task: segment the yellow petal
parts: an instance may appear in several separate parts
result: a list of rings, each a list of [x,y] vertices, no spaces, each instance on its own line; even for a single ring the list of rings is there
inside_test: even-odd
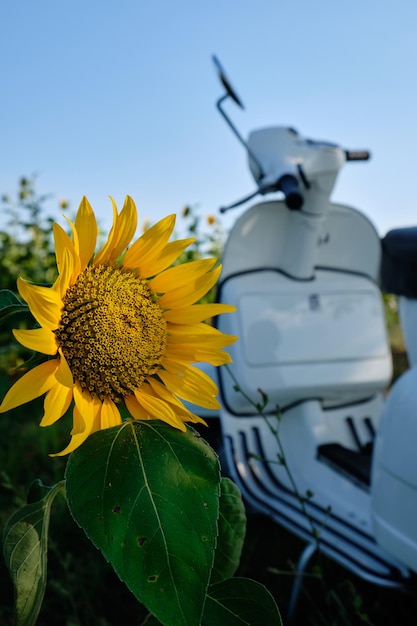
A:
[[[64,257],[64,250],[69,250],[74,257],[76,253],[75,250],[74,245],[71,239],[62,227],[59,224],[55,223],[53,225],[53,230],[56,260],[57,264],[58,272],[62,272]]]
[[[57,330],[63,305],[62,301],[58,294],[54,289],[30,284],[21,278],[17,278],[17,284],[18,290],[22,298],[27,302],[32,313],[35,318],[40,325],[51,330]]]
[[[232,362],[230,355],[221,349],[229,345],[236,341],[238,337],[221,333],[220,331],[204,323],[194,325],[185,325],[169,326],[167,350],[167,357],[171,360],[186,362],[198,362],[205,361],[217,366]]]
[[[75,252],[74,261],[74,268],[75,272],[73,278],[74,282],[77,277],[81,270],[81,263],[79,253],[79,239],[77,231],[75,227],[74,223],[65,216],[64,217],[70,227],[72,235],[72,240]]]
[[[57,353],[58,347],[55,334],[50,330],[46,328],[38,328],[31,330],[24,330],[14,329],[12,330],[13,334],[19,343],[29,349],[43,354],[54,355]]]
[[[225,313],[228,313],[236,311],[236,307],[231,305],[215,303],[211,304],[195,304],[188,307],[167,310],[164,314],[166,320],[174,324],[192,324],[201,322],[206,319]]]
[[[173,347],[170,346],[166,356],[174,361],[183,363],[198,362],[206,362],[212,365],[217,366],[232,363],[232,358],[227,352],[217,349],[210,349],[210,347],[177,346]]]
[[[53,288],[57,293],[62,300],[66,292],[70,286],[74,283],[76,278],[78,275],[74,265],[74,257],[67,248],[65,248],[63,254],[62,270],[59,274],[58,277],[53,286]],[[77,260],[77,266],[79,263]]]
[[[53,228],[55,247],[55,253],[59,275],[65,270],[67,277],[69,273],[68,268],[68,258],[66,254],[71,257],[71,275],[67,282],[67,286],[74,283],[78,275],[79,275],[81,266],[79,256],[73,241],[71,239],[61,226],[54,222]],[[74,229],[74,225],[68,220],[69,223],[72,229]]]
[[[61,349],[59,351],[60,359],[59,366],[56,373],[56,378],[60,383],[66,387],[71,388],[74,386],[74,382],[72,373],[68,364]]]
[[[215,410],[220,408],[220,404],[215,397],[218,392],[217,387],[207,374],[196,368],[189,365],[177,363],[165,359],[163,364],[164,368],[158,371],[158,376],[166,385],[170,390],[181,398],[192,403],[206,408]]]
[[[134,395],[129,395],[124,397],[125,404],[128,411],[133,418],[137,420],[148,420],[155,419],[154,417],[149,415],[148,411],[145,410],[139,403]]]
[[[68,409],[71,403],[73,395],[72,389],[69,388],[62,385],[58,381],[50,390],[45,397],[44,406],[44,414],[40,424],[42,427],[51,425],[54,423],[64,415]]]
[[[51,389],[56,383],[55,374],[59,364],[58,359],[47,361],[29,371],[20,378],[9,390],[0,406],[0,413],[7,411],[31,401],[32,400],[39,397]]]
[[[153,261],[157,259],[160,254],[167,243],[173,231],[175,223],[175,215],[169,215],[158,222],[146,231],[139,239],[135,241],[125,254],[123,261],[123,266],[127,268],[138,268],[142,278],[146,276],[141,270],[142,266],[147,265],[152,265]]]
[[[79,255],[81,263],[81,271],[85,269],[88,263],[93,256],[96,245],[98,228],[94,212],[87,198],[84,196],[79,206],[75,220],[75,227],[78,235],[79,243]]]
[[[155,379],[151,377],[148,380],[149,385],[154,395],[161,397],[165,401],[174,405],[173,409],[177,416],[182,421],[190,421],[194,423],[200,423],[207,425],[205,421],[201,418],[189,411],[179,399],[167,389],[167,387]]]
[[[168,404],[159,398],[153,397],[145,392],[143,384],[140,389],[135,391],[135,396],[140,405],[148,412],[149,416],[167,423],[183,431],[187,430],[184,424],[180,419],[178,419],[174,412]]]
[[[213,345],[218,345],[221,347],[229,345],[237,340],[237,336],[226,334],[220,331],[216,328],[206,323],[198,323],[195,324],[169,325],[169,332],[170,340],[174,342],[184,342],[213,341]]]
[[[112,262],[117,259],[129,244],[137,228],[137,210],[134,201],[130,196],[126,196],[124,204],[118,220],[118,225],[117,236],[113,244],[113,250],[109,259],[108,262]],[[115,201],[111,198],[112,203]]]
[[[76,383],[73,389],[74,400],[77,408],[87,425],[91,423],[91,422],[99,424],[99,419],[102,403],[96,396],[94,398],[87,390],[83,391],[78,383]]]
[[[155,293],[164,293],[175,288],[179,288],[190,283],[190,281],[194,281],[199,277],[210,271],[217,261],[214,257],[206,259],[185,263],[169,269],[161,273],[151,280],[149,281],[149,285],[154,292]]]
[[[120,413],[115,403],[109,398],[105,398],[102,405],[101,410],[101,428],[104,429],[108,428],[122,424],[122,421]]]
[[[221,271],[221,266],[219,266],[209,273],[199,277],[195,280],[191,281],[189,284],[173,290],[161,296],[158,301],[161,307],[169,309],[177,306],[182,308],[189,305],[193,304],[202,297],[214,286],[217,281]]]
[[[147,389],[151,388],[151,394],[162,399],[167,402],[172,404],[181,409],[186,409],[182,403],[167,387],[157,380],[149,376]]]
[[[118,212],[116,204],[112,201],[113,213],[113,223],[106,242],[102,247],[97,253],[94,258],[93,265],[97,266],[101,264],[106,263],[113,247],[113,242],[117,239],[118,219]]]
[[[189,245],[195,241],[195,239],[189,238],[191,239],[179,240],[167,243],[166,245],[156,258],[149,256],[147,259],[143,258],[140,264],[140,273],[142,278],[146,278],[157,275],[160,272],[164,270],[172,264]]]
[[[113,225],[107,241],[101,250],[94,259],[94,265],[99,265],[105,263],[112,263],[119,257],[131,240],[137,226],[137,209],[131,197],[127,196],[120,215],[118,214],[117,207],[112,197],[110,198],[113,206]]]
[[[72,452],[82,444],[87,439],[89,435],[98,430],[97,425],[94,421],[90,421],[84,418],[78,408],[74,406],[73,417],[73,428],[71,432],[72,437],[67,447],[59,453],[50,454],[51,457],[67,455]]]

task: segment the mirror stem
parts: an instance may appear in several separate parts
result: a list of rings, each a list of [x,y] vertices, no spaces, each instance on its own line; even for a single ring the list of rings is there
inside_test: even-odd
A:
[[[239,141],[243,145],[247,151],[250,157],[254,162],[258,168],[259,172],[259,181],[264,177],[264,173],[260,163],[257,157],[249,147],[247,143],[243,138],[226,113],[222,107],[222,103],[231,96],[227,93],[220,97],[217,102],[216,106],[228,125]]]

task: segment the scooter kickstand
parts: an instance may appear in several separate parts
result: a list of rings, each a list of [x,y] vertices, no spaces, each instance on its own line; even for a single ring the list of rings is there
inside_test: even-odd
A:
[[[297,564],[295,577],[293,584],[285,621],[286,626],[292,626],[296,611],[300,592],[303,581],[304,574],[310,560],[316,551],[317,549],[317,543],[313,542],[306,545],[302,552]]]

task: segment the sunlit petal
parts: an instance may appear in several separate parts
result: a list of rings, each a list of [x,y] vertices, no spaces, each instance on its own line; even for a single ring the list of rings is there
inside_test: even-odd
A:
[[[79,256],[75,244],[61,226],[55,223],[53,226],[54,239],[55,243],[55,249],[58,271],[60,275],[65,269],[66,276],[65,281],[60,280],[60,284],[68,285],[73,283],[76,279],[80,271],[81,266]],[[72,222],[68,220],[70,227],[74,229]],[[62,296],[65,292],[65,287],[61,293]],[[69,265],[70,263],[71,273],[69,270]],[[69,254],[70,259],[67,258]]]
[[[74,261],[74,257],[66,247],[64,250],[63,257],[62,270],[55,282],[53,288],[57,293],[62,300],[66,292],[69,287],[75,280],[78,274],[75,270]],[[77,261],[77,267],[79,264],[78,259]]]
[[[134,395],[129,395],[124,398],[126,407],[129,413],[134,419],[139,420],[151,420],[156,418],[150,415],[148,411],[139,403]]]
[[[157,373],[159,377],[170,390],[184,400],[185,400],[206,408],[215,410],[220,408],[220,405],[216,398],[218,391],[217,387],[208,375],[196,368],[185,364],[176,363],[166,360],[164,363],[164,368]]]
[[[102,404],[100,400],[95,396],[94,397],[86,390],[82,391],[81,387],[77,382],[73,389],[74,400],[77,408],[87,425],[88,424],[93,423],[97,421],[99,417]]]
[[[161,307],[168,308],[183,307],[193,304],[202,297],[214,286],[217,281],[221,271],[221,266],[219,266],[209,273],[199,277],[195,280],[191,281],[189,284],[173,290],[166,293],[159,298],[159,303]]]
[[[118,220],[119,216],[116,204],[112,201],[113,213],[113,223],[110,232],[106,241],[101,249],[94,257],[93,265],[96,266],[107,262],[110,255],[112,251],[113,246],[113,242],[117,240],[118,226]]]
[[[54,355],[57,353],[58,347],[55,334],[50,330],[46,328],[37,328],[32,330],[25,330],[13,329],[13,334],[19,343],[28,349],[48,355]]]
[[[222,347],[230,345],[236,341],[238,337],[233,335],[224,334],[216,328],[205,323],[200,323],[191,325],[186,324],[180,325],[169,325],[169,341],[176,343],[194,343],[204,341],[210,341],[213,348],[215,346]]]
[[[210,271],[217,261],[215,258],[209,258],[179,265],[175,267],[168,269],[161,273],[148,282],[154,293],[164,293],[175,288],[180,288]]]
[[[79,206],[75,220],[75,227],[78,234],[79,242],[79,255],[81,263],[81,271],[85,268],[92,257],[93,256],[96,245],[98,229],[96,219],[92,208],[87,198],[84,196]]]
[[[175,223],[175,215],[171,215],[164,218],[147,230],[127,251],[123,260],[123,266],[127,268],[138,268],[141,276],[146,276],[141,270],[142,265],[146,265],[156,259],[164,248],[168,241],[173,231]]]
[[[54,423],[64,415],[68,409],[71,403],[73,395],[72,389],[64,386],[58,382],[50,389],[45,398],[44,405],[44,415],[40,423],[40,427],[48,426]]]
[[[162,398],[165,401],[173,405],[173,409],[177,417],[184,421],[190,421],[196,423],[200,423],[207,425],[205,421],[201,418],[189,411],[179,399],[165,386],[154,378],[150,377],[148,382],[154,396]]]
[[[216,303],[212,304],[195,304],[188,307],[182,307],[165,311],[164,316],[167,321],[176,324],[191,324],[198,323],[215,316],[225,313],[236,312],[236,307],[231,305]]]
[[[139,390],[135,391],[135,396],[140,405],[148,412],[149,417],[154,417],[155,419],[159,419],[183,431],[187,430],[184,424],[176,415],[174,411],[167,403],[160,399],[152,396],[148,392],[147,394],[143,385]]]
[[[56,378],[60,383],[66,387],[71,388],[74,386],[74,381],[72,373],[67,361],[62,351],[63,350],[59,350],[60,358],[59,366],[56,373]]]
[[[190,238],[191,239],[179,240],[168,243],[162,250],[156,258],[148,256],[147,258],[143,257],[140,263],[140,273],[141,277],[146,278],[157,275],[160,272],[164,270],[172,264],[190,244],[194,242],[194,239]],[[124,260],[122,265],[126,266]]]
[[[68,455],[77,448],[87,439],[89,435],[98,430],[97,424],[94,420],[90,421],[83,416],[76,406],[73,412],[73,428],[71,432],[72,436],[70,442],[66,448],[60,452],[48,455],[52,457]]]
[[[29,306],[32,313],[36,320],[41,326],[54,331],[58,326],[61,315],[61,311],[63,304],[61,299],[54,289],[30,284],[21,278],[18,278],[17,285],[19,293]]]
[[[26,373],[10,388],[0,406],[0,413],[5,412],[39,397],[52,388],[56,383],[55,373],[60,362],[56,359],[42,363]]]
[[[101,428],[108,428],[119,425],[122,423],[121,415],[115,403],[109,398],[105,398],[102,405],[100,414],[101,420]]]
[[[174,347],[174,348],[170,346],[167,356],[174,361],[184,363],[197,362],[206,362],[212,365],[217,366],[228,364],[232,362],[231,356],[227,352],[216,349],[210,349],[210,347],[180,346]]]
[[[55,253],[58,271],[59,273],[62,271],[64,263],[64,251],[67,250],[71,253],[72,256],[76,256],[76,253],[73,242],[69,236],[59,224],[55,223],[53,225],[53,231],[55,247]]]
[[[121,212],[118,218],[118,226],[116,234],[112,244],[113,249],[107,260],[110,263],[118,259],[118,258],[130,242],[137,228],[137,210],[134,202],[130,196],[127,196]],[[113,198],[111,198],[112,203],[115,204]]]

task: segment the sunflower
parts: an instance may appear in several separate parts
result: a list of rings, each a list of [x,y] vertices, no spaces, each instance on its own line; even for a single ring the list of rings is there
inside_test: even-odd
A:
[[[221,304],[196,304],[216,283],[221,269],[213,258],[194,261],[171,267],[193,239],[169,241],[175,225],[175,215],[169,215],[150,228],[127,248],[137,228],[137,211],[133,200],[127,196],[120,215],[113,199],[113,224],[106,242],[95,255],[98,228],[95,215],[87,199],[83,197],[73,224],[68,220],[72,236],[56,223],[53,227],[58,276],[52,287],[38,286],[19,278],[17,284],[19,294],[28,305],[39,327],[29,330],[13,330],[14,336],[26,348],[47,355],[46,360],[23,375],[9,390],[0,406],[0,412],[5,412],[45,394],[44,413],[40,426],[48,426],[60,419],[73,404],[73,426],[69,445],[56,455],[68,454],[81,445],[90,434],[122,423],[123,407],[136,420],[161,420],[185,432],[185,422],[206,422],[184,407],[184,400],[209,409],[218,409],[217,388],[212,379],[191,363],[204,361],[217,366],[230,362],[230,355],[222,349],[234,342],[236,337],[224,334],[204,322],[207,318],[235,310],[232,306]]]

